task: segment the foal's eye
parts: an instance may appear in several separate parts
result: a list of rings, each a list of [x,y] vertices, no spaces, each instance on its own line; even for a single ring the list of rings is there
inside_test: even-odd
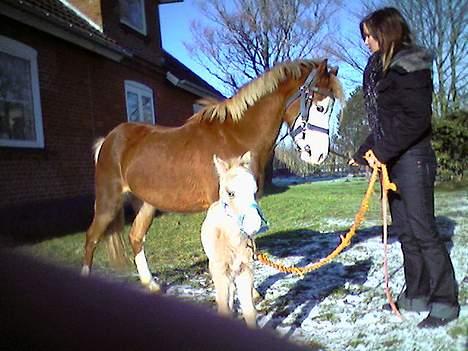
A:
[[[322,106],[317,106],[317,111],[321,113],[324,111],[324,107]]]
[[[233,191],[227,190],[226,191],[226,192],[229,198],[234,198],[235,194]]]

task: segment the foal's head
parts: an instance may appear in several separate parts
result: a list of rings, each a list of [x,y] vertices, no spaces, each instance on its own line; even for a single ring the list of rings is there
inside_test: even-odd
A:
[[[251,153],[247,152],[243,156],[226,161],[223,160],[214,155],[214,162],[217,173],[219,177],[219,200],[227,216],[232,217],[237,223],[241,232],[249,236],[253,235],[259,231],[264,223],[260,210],[255,198],[257,190],[257,184],[253,173],[251,170]]]

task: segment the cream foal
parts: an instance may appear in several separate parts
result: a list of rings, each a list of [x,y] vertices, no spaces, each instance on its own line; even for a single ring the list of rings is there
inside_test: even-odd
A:
[[[257,186],[254,176],[250,169],[251,155],[248,151],[244,156],[226,162],[214,155],[214,164],[219,177],[219,200],[211,205],[202,226],[201,233],[201,240],[206,254],[209,260],[209,268],[215,287],[218,312],[223,315],[228,316],[232,314],[235,287],[244,319],[249,327],[256,327],[256,312],[254,304],[253,272],[252,267],[253,257],[252,236],[260,230],[264,222],[255,197]]]

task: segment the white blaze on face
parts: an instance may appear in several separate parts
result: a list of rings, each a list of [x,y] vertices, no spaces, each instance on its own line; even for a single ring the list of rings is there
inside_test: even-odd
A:
[[[317,103],[313,102],[309,110],[308,124],[313,125],[312,129],[306,129],[304,133],[298,134],[294,139],[295,142],[300,149],[300,158],[304,161],[311,164],[320,164],[327,158],[329,149],[329,138],[328,134],[325,130],[329,130],[329,120],[333,104],[333,100],[329,97],[327,97]],[[294,130],[303,123],[301,116],[296,121],[292,130]]]

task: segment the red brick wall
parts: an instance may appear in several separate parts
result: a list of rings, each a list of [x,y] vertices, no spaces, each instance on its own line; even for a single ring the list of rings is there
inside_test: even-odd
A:
[[[120,22],[120,14],[119,1],[111,0],[101,0],[101,6],[103,29],[105,34],[114,39],[122,46],[129,49],[135,55],[155,64],[160,63],[161,57],[161,49],[162,45],[161,41],[159,17],[158,16],[157,2],[153,0],[145,0],[146,24],[147,34],[145,35]]]
[[[158,124],[171,125],[179,125],[192,114],[192,105],[197,97],[174,87],[165,78],[164,72],[158,72],[130,62],[117,63],[67,42],[0,16],[0,34],[21,42],[37,50],[40,92],[45,143],[45,149],[29,149],[0,147],[0,209],[48,200],[70,198],[93,194],[94,183],[93,178],[94,169],[92,153],[92,144],[97,137],[106,135],[114,126],[126,120],[124,88],[124,80],[133,80],[151,87],[154,91],[156,119]]]

